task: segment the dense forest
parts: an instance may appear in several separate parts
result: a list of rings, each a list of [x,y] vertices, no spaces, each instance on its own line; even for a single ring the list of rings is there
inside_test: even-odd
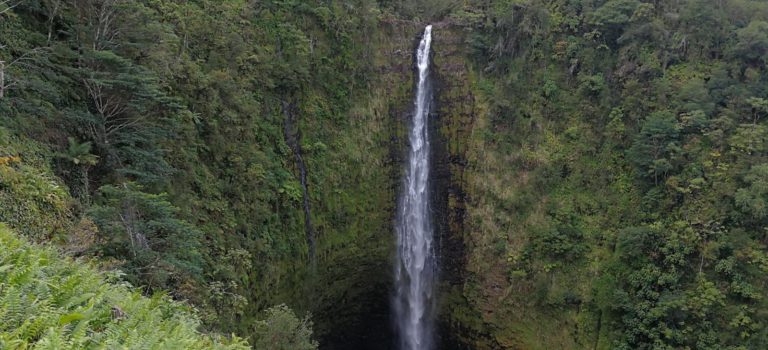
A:
[[[436,214],[441,268],[437,317],[442,349],[768,349],[768,15],[768,1],[757,0],[0,0],[0,349],[50,348],[392,349],[388,301],[392,286],[393,227],[414,85],[414,50],[425,25],[434,24]]]

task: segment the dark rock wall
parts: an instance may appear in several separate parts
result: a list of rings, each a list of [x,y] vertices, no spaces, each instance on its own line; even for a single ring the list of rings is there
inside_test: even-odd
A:
[[[465,218],[467,200],[465,170],[469,140],[477,111],[475,94],[473,90],[472,73],[467,56],[463,28],[446,23],[439,23],[434,26],[433,58],[436,104],[431,126],[435,136],[434,157],[435,199],[434,203],[441,273],[439,321],[441,337],[441,349],[467,349],[462,338],[468,336],[465,327],[453,317],[454,309],[466,303],[462,295],[466,276]]]
[[[344,241],[356,240],[341,246],[326,245],[326,250],[336,255],[326,271],[319,271],[326,276],[316,295],[327,294],[327,298],[316,312],[315,319],[328,327],[320,348],[337,350],[356,349],[384,350],[393,349],[393,338],[389,306],[392,289],[392,272],[394,248],[394,224],[397,199],[400,189],[407,138],[408,123],[412,107],[413,87],[412,83],[413,42],[422,28],[420,24],[408,21],[382,21],[377,31],[372,33],[369,39],[375,49],[371,54],[373,68],[367,91],[357,100],[350,116],[359,126],[352,147],[359,147],[365,154],[362,158],[371,160],[354,165],[363,168],[372,176],[360,181],[367,182],[375,192],[359,193],[361,197],[375,198],[376,208],[354,208],[356,215],[354,220],[366,221],[360,227],[379,226],[373,234],[360,234],[358,238],[342,237]],[[384,184],[369,184],[384,180]],[[371,155],[382,150],[381,154]]]
[[[437,238],[440,270],[439,307],[439,349],[468,349],[467,345],[482,336],[477,327],[466,325],[481,317],[467,311],[470,306],[463,296],[466,274],[465,220],[467,199],[465,169],[471,132],[478,112],[472,70],[466,57],[464,29],[447,23],[435,23],[433,31],[432,61],[433,107],[430,116],[430,134],[432,138],[433,212]],[[389,235],[376,236],[374,243],[386,248],[386,254],[376,253],[378,271],[366,268],[359,271],[370,275],[354,277],[361,282],[350,293],[356,303],[364,303],[353,310],[360,313],[356,322],[341,329],[331,330],[322,347],[326,349],[393,349],[394,344],[389,309],[392,284],[391,268],[394,251],[394,224],[397,200],[402,184],[402,176],[408,142],[407,135],[413,110],[413,96],[415,85],[414,52],[426,24],[407,21],[382,21],[378,32],[371,35],[377,49],[373,54],[375,76],[371,77],[368,98],[360,102],[357,109],[364,111],[370,135],[387,149],[387,156],[376,170],[388,173],[387,196],[391,201],[380,209],[387,212],[390,219],[385,230]],[[333,313],[340,308],[330,305],[320,313]],[[323,314],[322,318],[333,318],[333,315]]]

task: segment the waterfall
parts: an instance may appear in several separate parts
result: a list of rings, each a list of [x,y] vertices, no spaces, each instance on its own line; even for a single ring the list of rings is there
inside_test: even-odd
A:
[[[407,168],[405,174],[403,191],[400,198],[396,225],[397,241],[397,258],[395,264],[395,293],[393,305],[396,330],[400,343],[400,350],[431,350],[433,346],[433,330],[434,288],[436,276],[436,268],[433,239],[433,230],[430,214],[429,195],[430,146],[428,130],[428,120],[432,95],[429,72],[431,36],[432,25],[428,25],[425,29],[416,54],[418,77],[411,130],[409,136],[410,145]]]

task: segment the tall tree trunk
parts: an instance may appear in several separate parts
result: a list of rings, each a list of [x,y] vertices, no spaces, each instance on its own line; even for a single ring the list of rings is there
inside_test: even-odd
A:
[[[4,97],[5,81],[5,61],[0,60],[0,99]]]

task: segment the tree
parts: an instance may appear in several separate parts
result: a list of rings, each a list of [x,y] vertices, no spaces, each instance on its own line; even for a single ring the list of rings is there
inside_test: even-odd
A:
[[[746,27],[736,31],[736,36],[737,40],[733,51],[748,62],[753,63],[765,63],[766,54],[768,54],[768,22],[756,20],[751,22]]]
[[[768,217],[768,164],[760,164],[752,167],[744,177],[744,181],[748,186],[738,190],[735,195],[735,201],[737,206],[746,214],[753,219],[760,221]]]
[[[77,36],[79,43],[85,47],[90,46],[91,50],[98,51],[113,48],[117,45],[117,41],[121,32],[121,28],[117,25],[119,15],[118,11],[121,5],[126,4],[127,0],[82,0],[75,3],[75,9],[78,13],[80,21]]]
[[[88,51],[82,56],[86,66],[80,69],[81,80],[89,98],[90,111],[83,113],[74,113],[70,116],[83,125],[88,137],[94,141],[104,160],[104,167],[145,183],[157,180],[170,173],[170,167],[163,158],[163,152],[158,146],[161,139],[171,135],[172,120],[167,116],[179,106],[162,91],[157,78],[145,68],[135,64],[111,51]]]
[[[312,339],[312,322],[308,314],[302,320],[296,316],[292,310],[285,305],[282,304],[271,308],[266,311],[267,316],[265,320],[258,321],[255,326],[254,338],[256,339],[253,345],[255,349],[270,350],[316,350],[318,347],[318,343]]]
[[[124,268],[134,282],[140,282],[152,290],[159,288],[167,289],[187,280],[199,278],[202,271],[202,262],[200,254],[200,245],[201,233],[192,225],[178,217],[178,209],[169,202],[166,194],[153,194],[144,192],[141,186],[135,183],[129,182],[117,186],[111,185],[102,186],[99,190],[95,205],[90,208],[88,213],[99,227],[101,242],[98,249],[102,255],[125,261]]]
[[[295,26],[291,24],[280,24],[277,30],[277,47],[279,60],[274,63],[273,72],[275,77],[275,81],[279,82],[278,87],[287,91],[290,91],[301,88],[310,78],[310,66],[309,62],[310,54],[310,42],[305,33]]]
[[[644,123],[640,132],[636,137],[634,143],[627,153],[630,159],[638,168],[643,176],[648,176],[654,178],[654,184],[658,184],[660,175],[661,177],[673,169],[672,159],[677,148],[677,141],[679,134],[679,126],[674,115],[670,112],[666,111],[652,113]]]
[[[20,73],[19,75],[19,79],[11,79],[10,70],[16,66],[20,66],[29,70],[38,68],[35,63],[43,53],[49,52],[49,48],[43,47],[37,47],[26,51],[9,62],[0,59],[0,99],[4,98],[6,94],[6,91],[18,85],[22,84],[25,80],[21,79],[24,75]],[[0,45],[0,49],[4,48]]]
[[[621,330],[611,348],[622,349],[668,349],[687,348],[718,349],[724,344],[716,332],[721,331],[717,323],[722,321],[725,293],[714,283],[707,280],[707,275],[692,273],[692,258],[696,256],[691,233],[692,228],[683,223],[666,226],[660,223],[647,226],[625,228],[619,232],[613,261],[609,262],[606,275],[602,280],[598,293],[609,314]]]
[[[65,6],[64,0],[43,0],[46,9],[47,25],[47,42],[49,46],[52,42],[56,20],[60,15]]]
[[[678,99],[680,102],[680,112],[687,113],[693,112],[699,110],[703,112],[706,116],[712,115],[715,109],[715,104],[709,93],[706,83],[701,79],[691,79],[682,85],[678,93]]]
[[[88,129],[90,135],[97,143],[105,145],[115,143],[115,139],[123,132],[139,129],[151,121],[151,108],[162,99],[163,95],[150,73],[110,51],[92,51],[84,57],[90,69],[84,69],[82,81],[91,100],[92,106],[95,112]]]
[[[694,0],[690,1],[686,1],[680,15],[683,26],[683,30],[685,35],[682,39],[685,50],[689,46],[695,49],[698,57],[704,57],[721,54],[721,48],[722,42],[726,39],[723,35],[723,16],[717,12],[720,11],[713,5],[711,0]]]
[[[15,8],[16,7],[23,3],[23,0],[0,0],[0,15],[2,15],[9,12]]]
[[[766,143],[768,140],[768,129],[763,125],[757,124],[759,125],[741,124],[734,132],[732,136],[728,139],[728,143],[731,149],[732,150],[740,154],[740,156],[763,156],[768,148]]]
[[[768,100],[762,98],[754,97],[749,97],[746,102],[751,106],[752,112],[752,119],[753,125],[757,124],[758,120],[768,114]]]
[[[79,169],[80,173],[80,178],[82,186],[82,196],[88,203],[90,194],[89,183],[89,169],[98,163],[98,159],[99,157],[91,153],[92,146],[90,142],[86,142],[80,143],[72,137],[68,137],[68,149],[58,156],[73,164],[76,169]]]
[[[609,45],[615,44],[624,30],[624,28],[630,21],[634,12],[641,3],[636,0],[610,0],[601,6],[592,13],[589,19],[589,23],[594,26],[601,29]]]

